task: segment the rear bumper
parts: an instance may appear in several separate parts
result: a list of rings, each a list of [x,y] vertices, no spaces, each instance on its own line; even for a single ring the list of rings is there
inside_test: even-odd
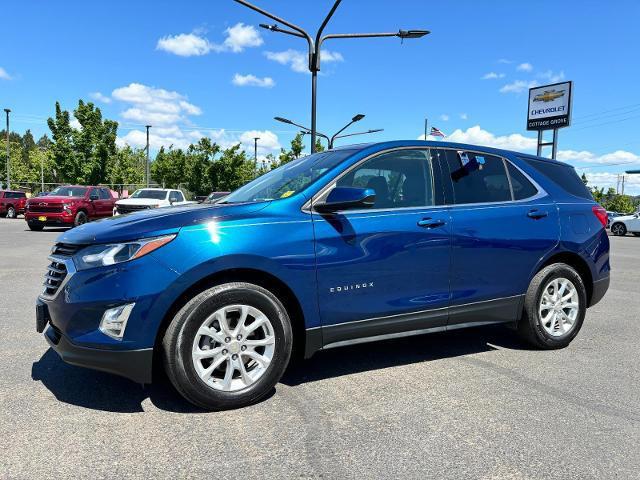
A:
[[[590,307],[595,305],[603,298],[607,291],[609,287],[610,283],[610,274],[608,276],[597,281],[593,282],[593,289],[590,302],[588,306]]]
[[[54,351],[59,355],[64,362],[74,365],[115,374],[129,379],[139,383],[151,383],[152,377],[153,348],[134,350],[111,350],[83,347],[74,344],[50,325],[45,334],[45,338]]]

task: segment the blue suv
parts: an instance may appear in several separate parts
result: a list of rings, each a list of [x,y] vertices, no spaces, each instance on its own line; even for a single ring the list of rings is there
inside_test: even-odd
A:
[[[43,291],[36,302],[37,328],[65,362],[118,374],[141,383],[152,382],[152,364],[162,365],[175,388],[190,402],[207,409],[235,408],[255,402],[274,389],[295,350],[308,357],[318,350],[375,340],[496,323],[512,324],[535,348],[550,349],[566,347],[580,331],[587,308],[600,300],[608,289],[610,274],[606,211],[596,204],[573,168],[560,162],[508,151],[444,142],[396,141],[345,147],[297,159],[254,180],[216,204],[149,210],[89,223],[61,234],[52,250]]]

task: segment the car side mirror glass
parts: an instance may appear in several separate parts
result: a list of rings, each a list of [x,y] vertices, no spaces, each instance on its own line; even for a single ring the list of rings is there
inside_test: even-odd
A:
[[[341,210],[356,209],[371,208],[375,203],[376,194],[374,190],[370,188],[342,187],[335,187],[327,196],[325,201],[314,205],[314,209],[319,212],[326,213],[335,212]]]

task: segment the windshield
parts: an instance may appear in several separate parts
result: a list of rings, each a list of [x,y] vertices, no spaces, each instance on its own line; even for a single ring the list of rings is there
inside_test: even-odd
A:
[[[54,196],[73,197],[84,197],[88,189],[83,187],[70,187],[63,186],[53,189],[48,195]]]
[[[353,150],[339,150],[335,151],[324,152],[311,155],[295,160],[263,175],[233,192],[220,203],[256,202],[281,199],[291,196],[306,188],[318,179],[329,170],[337,165],[353,153]]]
[[[167,191],[159,190],[139,189],[132,194],[130,198],[152,199],[161,200],[165,200],[167,193]]]

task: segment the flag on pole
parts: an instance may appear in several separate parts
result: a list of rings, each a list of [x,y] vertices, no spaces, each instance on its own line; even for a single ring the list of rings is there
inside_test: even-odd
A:
[[[431,136],[440,137],[444,138],[446,136],[442,131],[435,127],[432,127],[430,133]]]

